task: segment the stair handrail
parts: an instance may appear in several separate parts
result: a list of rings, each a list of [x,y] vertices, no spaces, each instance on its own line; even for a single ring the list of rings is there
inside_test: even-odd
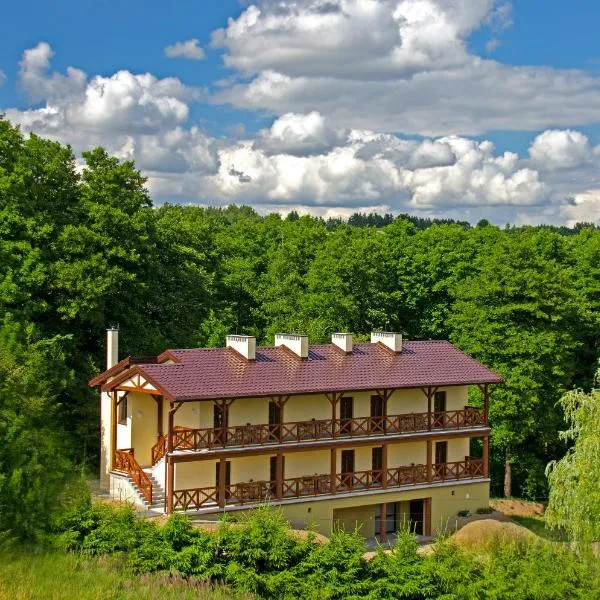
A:
[[[159,461],[166,455],[168,446],[167,441],[167,434],[162,434],[158,439],[158,440],[151,450],[152,461],[152,465],[155,465]]]
[[[115,455],[114,470],[127,473],[131,478],[143,496],[150,505],[152,504],[152,498],[153,486],[150,479],[134,457],[133,448],[122,450],[116,450]]]

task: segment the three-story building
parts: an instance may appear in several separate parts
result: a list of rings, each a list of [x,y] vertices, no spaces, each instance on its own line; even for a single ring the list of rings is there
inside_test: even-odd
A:
[[[246,510],[267,503],[280,505],[286,517],[298,528],[314,524],[326,535],[337,525],[350,530],[359,525],[364,536],[384,535],[409,522],[417,533],[430,534],[444,527],[459,510],[472,510],[489,505],[489,441],[488,410],[490,385],[502,382],[501,377],[445,341],[404,341],[399,333],[373,332],[370,343],[353,343],[352,334],[333,334],[331,344],[309,346],[307,336],[278,334],[273,347],[256,347],[255,337],[230,335],[225,348],[167,350],[157,357],[129,357],[117,362],[118,331],[108,330],[108,370],[94,378],[89,385],[101,387],[102,486],[112,494],[164,512],[187,511],[213,520],[224,511]],[[484,406],[468,406],[468,386],[480,386]]]

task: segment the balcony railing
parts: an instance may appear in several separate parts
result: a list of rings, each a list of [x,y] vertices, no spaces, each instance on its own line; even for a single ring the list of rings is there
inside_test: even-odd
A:
[[[349,419],[339,419],[311,420],[278,424],[243,425],[224,428],[198,429],[178,426],[173,430],[173,450],[198,450],[241,446],[262,445],[324,440],[336,438],[416,433],[433,430],[458,429],[482,426],[486,425],[484,409],[473,407],[466,407],[457,411],[413,413],[383,417],[361,417]],[[160,439],[152,450],[153,464],[163,456],[166,451],[166,437]]]
[[[143,470],[135,458],[133,449],[124,449],[115,451],[113,466],[113,470],[125,473],[129,475],[142,494],[149,504],[152,504],[152,483],[148,476]]]
[[[270,500],[277,501],[289,499],[330,494],[343,494],[373,489],[400,488],[425,483],[485,477],[483,459],[468,457],[463,461],[432,465],[431,476],[428,477],[427,466],[422,464],[375,470],[336,474],[333,478],[330,474],[319,474],[283,479],[280,485],[275,481],[252,481],[226,485],[220,490],[217,486],[191,489],[175,490],[173,494],[173,506],[175,510],[193,510],[213,506],[242,505]]]

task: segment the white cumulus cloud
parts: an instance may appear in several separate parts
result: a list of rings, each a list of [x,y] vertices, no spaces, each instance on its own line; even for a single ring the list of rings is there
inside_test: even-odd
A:
[[[541,169],[567,169],[579,166],[591,159],[591,150],[588,138],[580,132],[571,130],[547,130],[535,138],[529,150],[530,157]]]
[[[199,44],[199,41],[196,37],[188,40],[180,42],[176,42],[175,44],[166,46],[164,50],[165,54],[168,58],[185,58],[193,60],[201,60],[205,59],[205,53],[203,49]]]
[[[548,67],[507,65],[475,55],[468,47],[469,36],[476,28],[489,27],[497,40],[499,33],[513,22],[511,3],[485,0],[264,0],[250,6],[237,18],[230,18],[227,25],[213,34],[212,45],[223,49],[225,65],[237,71],[242,80],[232,79],[215,93],[214,101],[249,109],[270,111],[274,115],[319,111],[337,128],[366,129],[435,136],[452,134],[475,135],[492,129],[535,130],[555,126],[566,127],[600,121],[600,79],[579,70],[556,69]]]

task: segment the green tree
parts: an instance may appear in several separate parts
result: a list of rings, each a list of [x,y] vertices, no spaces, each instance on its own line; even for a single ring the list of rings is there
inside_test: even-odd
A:
[[[60,427],[58,396],[68,385],[74,375],[64,367],[63,338],[41,339],[32,326],[25,327],[7,320],[0,328],[0,449],[0,541],[23,540],[35,540],[49,528],[53,520],[61,510],[67,483],[73,478],[72,464],[66,459],[68,438]]]
[[[600,539],[600,390],[594,389],[588,394],[579,389],[565,393],[559,401],[569,428],[560,434],[562,439],[573,444],[564,457],[549,464],[547,471],[550,487],[549,505],[546,513],[547,521],[551,526],[563,528],[570,533],[575,540],[587,542]]]
[[[506,383],[493,391],[490,412],[495,490],[499,489],[500,470],[504,467],[504,494],[512,495],[512,467],[519,473],[520,487],[518,493],[534,497],[545,495],[544,465],[561,450],[557,436],[561,415],[554,405],[558,397],[571,385],[576,351],[579,345],[578,330],[589,317],[589,307],[584,297],[572,285],[573,273],[568,265],[564,240],[555,234],[542,231],[526,230],[519,233],[506,234],[490,249],[478,257],[473,268],[474,274],[457,283],[453,289],[454,303],[448,322],[452,330],[451,338],[461,348],[504,375]]]

